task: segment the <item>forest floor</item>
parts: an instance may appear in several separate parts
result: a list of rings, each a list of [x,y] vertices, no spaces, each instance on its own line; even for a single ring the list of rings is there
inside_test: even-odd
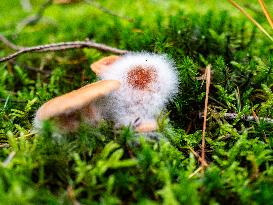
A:
[[[243,15],[227,1],[172,0],[82,1],[60,5],[52,1],[2,0],[0,4],[0,34],[16,45],[25,47],[66,41],[91,40],[121,49],[159,53],[164,53],[174,60],[179,74],[179,92],[174,101],[169,104],[166,110],[158,120],[160,125],[157,135],[161,136],[159,140],[148,140],[145,135],[137,134],[129,127],[116,130],[110,122],[101,122],[98,127],[82,126],[75,134],[57,135],[51,123],[45,123],[41,132],[33,134],[32,129],[33,118],[36,111],[47,100],[96,81],[96,77],[89,67],[91,63],[111,53],[89,48],[52,52],[23,54],[12,60],[0,63],[0,204],[143,204],[211,204],[273,204],[273,122],[273,60],[272,56],[273,42],[259,30]],[[207,165],[203,171],[200,163],[206,82],[199,78],[210,63],[212,76],[209,94],[207,122],[205,137],[206,148],[205,157]],[[237,1],[263,26],[272,33],[271,29],[257,1]],[[14,52],[13,46],[0,41],[0,58]],[[264,1],[269,6],[270,1]]]

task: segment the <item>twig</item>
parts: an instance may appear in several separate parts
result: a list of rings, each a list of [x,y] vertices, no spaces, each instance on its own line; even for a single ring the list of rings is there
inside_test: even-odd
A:
[[[273,22],[271,17],[266,7],[264,2],[262,1],[264,0],[258,0],[263,11],[265,16],[266,16],[267,19],[272,29],[273,29]]]
[[[243,14],[254,24],[258,27],[260,31],[262,31],[272,42],[273,40],[273,39],[269,34],[255,19],[249,14],[240,6],[234,1],[232,0],[227,0]]]
[[[60,51],[63,50],[81,48],[94,48],[99,50],[111,52],[117,54],[124,54],[129,52],[127,50],[123,50],[111,47],[104,44],[97,43],[90,41],[75,41],[73,42],[65,42],[49,44],[23,48],[12,54],[2,58],[0,58],[0,62],[3,62],[16,58],[16,57],[25,53],[44,52]]]
[[[7,38],[0,34],[0,41],[6,45],[8,47],[14,50],[19,50],[24,48],[20,46],[18,46],[9,41]]]
[[[207,118],[208,102],[209,91],[211,80],[211,65],[209,64],[206,68],[206,94],[205,99],[204,116],[203,124],[202,135],[202,145],[201,162],[202,170],[204,171],[206,165],[205,156],[205,140],[206,122]]]
[[[103,7],[102,5],[97,2],[88,0],[85,0],[86,3],[90,4],[101,11],[112,16],[124,19],[130,22],[133,22],[134,20],[134,19],[129,17],[120,15],[115,13],[107,8]]]

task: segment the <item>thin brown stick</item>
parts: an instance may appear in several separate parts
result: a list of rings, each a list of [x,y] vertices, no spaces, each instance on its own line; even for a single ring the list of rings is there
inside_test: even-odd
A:
[[[269,23],[272,29],[273,29],[273,22],[271,17],[267,9],[263,0],[258,0],[263,11],[265,16],[266,16],[267,20]]]
[[[207,164],[205,158],[205,139],[206,123],[207,117],[208,103],[209,91],[211,80],[211,65],[209,64],[206,68],[206,94],[205,99],[204,116],[203,124],[202,135],[202,143],[201,162],[202,170],[204,171],[206,164]]]
[[[8,47],[14,50],[19,50],[24,48],[20,46],[18,46],[16,45],[11,42],[4,36],[0,34],[0,41]]]
[[[253,24],[257,26],[257,28],[261,31],[272,41],[273,41],[273,39],[269,34],[255,19],[249,14],[240,6],[234,1],[232,0],[227,0],[235,7],[250,20]]]
[[[85,48],[94,48],[103,51],[105,51],[117,54],[124,54],[129,52],[127,50],[123,50],[108,46],[104,44],[97,43],[90,41],[75,41],[73,42],[65,42],[49,44],[23,48],[12,54],[2,58],[0,58],[0,62],[4,62],[14,58],[25,53],[44,52],[48,52],[66,50],[70,49]]]

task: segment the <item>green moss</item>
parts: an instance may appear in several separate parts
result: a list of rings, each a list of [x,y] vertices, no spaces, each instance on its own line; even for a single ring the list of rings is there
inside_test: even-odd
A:
[[[126,18],[110,15],[85,2],[65,5],[51,5],[37,24],[28,26],[16,33],[16,27],[22,19],[35,13],[43,1],[33,1],[33,12],[22,11],[19,0],[13,1],[6,0],[1,2],[0,19],[6,19],[0,23],[0,32],[18,45],[27,46],[57,42],[90,39],[120,48],[136,51],[145,50],[158,53],[165,53],[175,60],[179,72],[180,84],[179,94],[168,107],[168,115],[162,115],[160,120],[160,140],[152,140],[133,132],[130,128],[114,129],[111,123],[103,122],[97,127],[89,127],[83,124],[77,133],[66,135],[59,135],[54,132],[54,125],[46,121],[42,133],[31,135],[33,116],[38,107],[49,99],[85,85],[96,80],[95,74],[90,70],[89,65],[96,60],[108,54],[91,49],[75,50],[38,54],[25,54],[17,58],[15,62],[8,62],[0,64],[0,146],[10,144],[8,148],[0,148],[0,204],[72,204],[76,201],[84,204],[272,204],[273,200],[272,135],[273,125],[264,120],[248,122],[239,118],[232,120],[223,118],[225,112],[236,112],[239,116],[246,115],[273,118],[272,69],[272,44],[243,16],[226,2],[212,1],[147,1],[99,1],[103,6]],[[193,174],[200,166],[198,159],[193,155],[192,150],[200,155],[202,120],[199,116],[204,108],[205,82],[196,78],[203,74],[204,66],[212,64],[212,82],[209,97],[209,111],[206,136],[206,159],[209,165],[205,172]],[[266,21],[258,12],[253,15],[267,28]],[[1,57],[12,51],[1,43]],[[259,8],[256,1],[248,1],[249,5]]]

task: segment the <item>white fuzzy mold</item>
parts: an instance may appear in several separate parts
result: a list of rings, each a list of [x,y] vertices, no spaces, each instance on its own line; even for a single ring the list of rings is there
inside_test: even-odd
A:
[[[178,91],[178,75],[176,69],[172,60],[168,59],[166,55],[160,55],[142,52],[143,53],[131,53],[121,57],[100,74],[101,80],[118,80],[121,84],[120,88],[102,101],[98,103],[104,117],[113,120],[117,124],[126,125],[133,124],[137,121],[145,122],[154,121],[156,118],[164,108],[167,102],[171,100]]]

